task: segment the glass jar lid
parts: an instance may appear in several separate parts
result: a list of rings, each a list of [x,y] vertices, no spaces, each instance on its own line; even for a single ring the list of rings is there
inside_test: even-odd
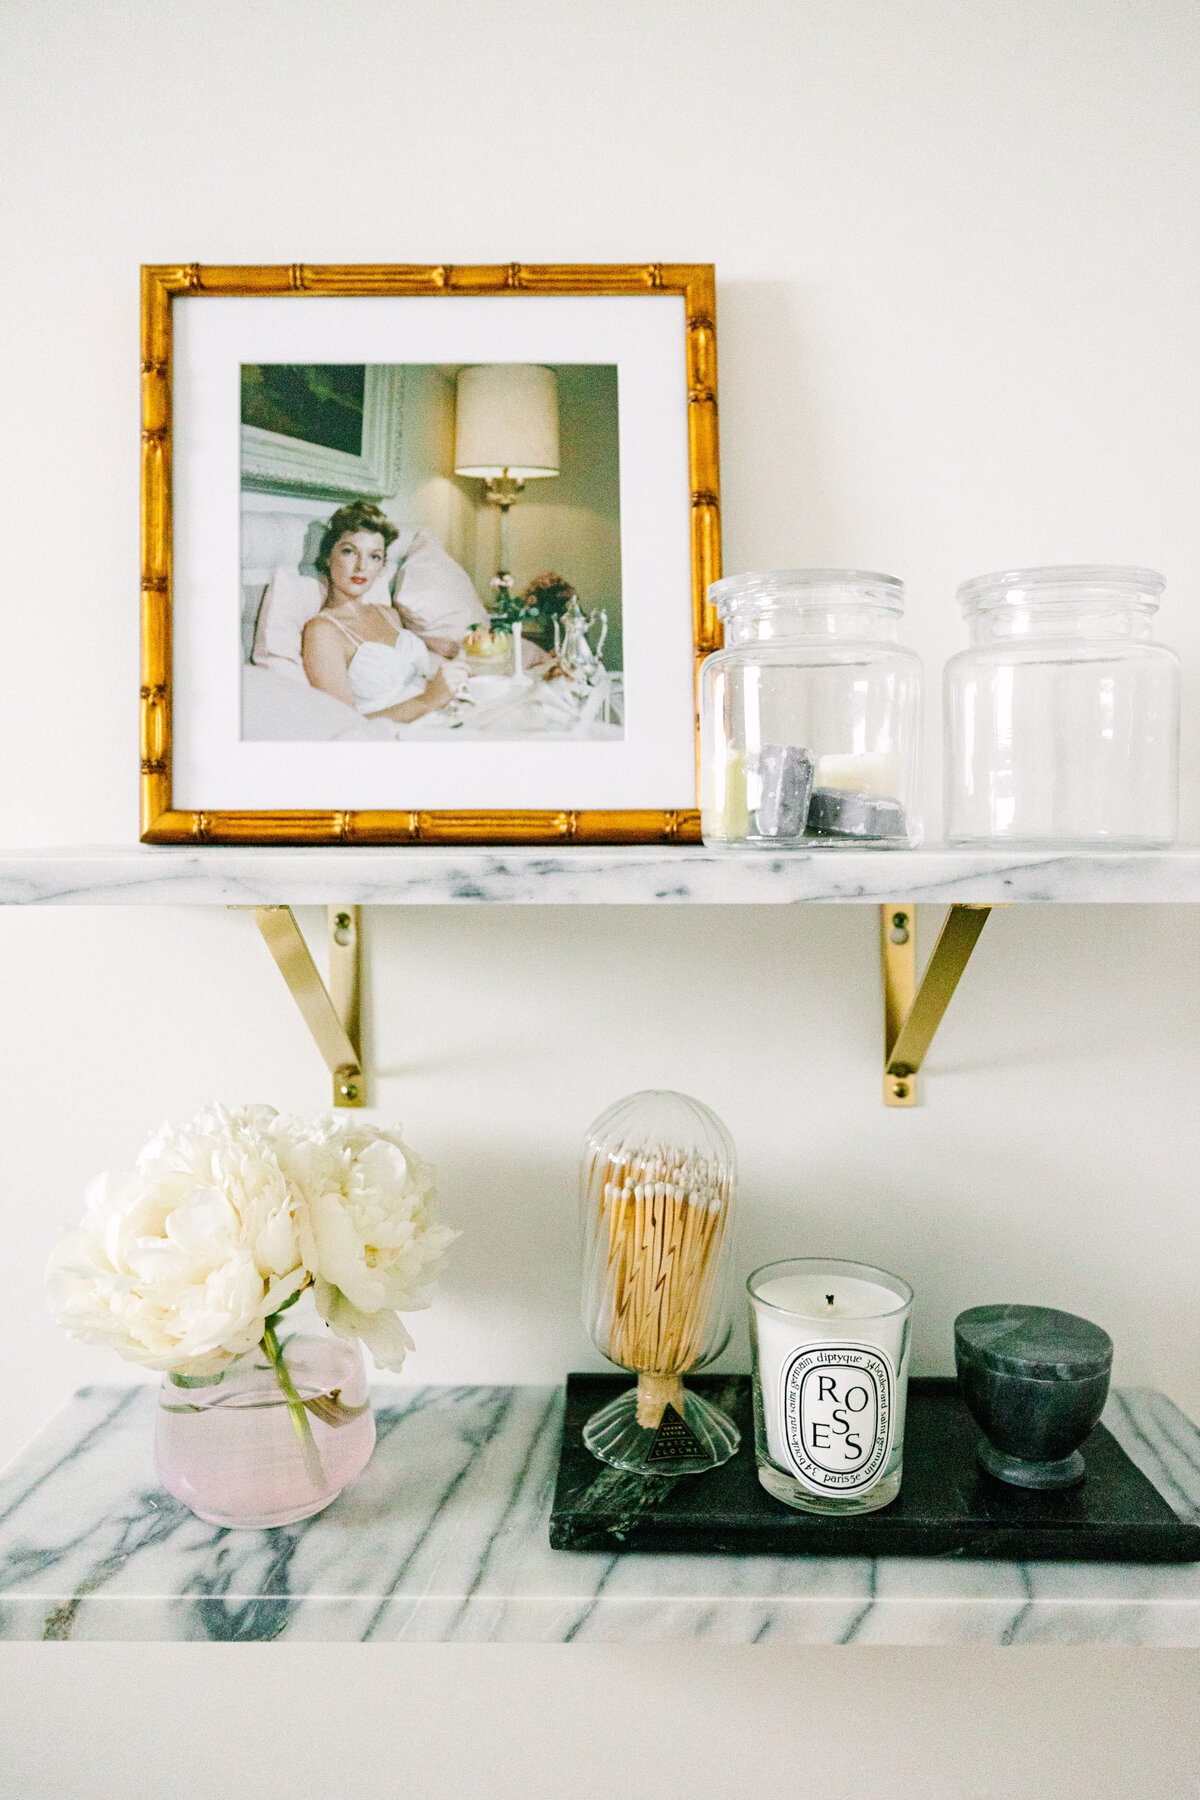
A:
[[[1007,607],[1055,606],[1104,600],[1155,611],[1166,579],[1156,571],[1139,567],[1115,565],[1063,565],[998,572],[976,577],[960,585],[956,593],[966,617]]]
[[[872,571],[823,569],[801,569],[797,570],[753,571],[725,578],[710,585],[707,596],[723,622],[742,609],[764,614],[776,608],[803,608],[823,611],[835,606],[872,606],[899,615],[904,607],[904,584],[899,579]]]

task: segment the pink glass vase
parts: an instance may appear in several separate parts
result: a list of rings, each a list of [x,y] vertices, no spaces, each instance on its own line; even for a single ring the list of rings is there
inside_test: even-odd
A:
[[[165,1488],[206,1522],[226,1527],[261,1528],[290,1524],[320,1512],[363,1470],[374,1449],[376,1431],[359,1347],[332,1337],[294,1335],[282,1345],[282,1357],[292,1392],[291,1405],[263,1348],[239,1357],[216,1379],[164,1377],[159,1398],[155,1450],[155,1468]]]

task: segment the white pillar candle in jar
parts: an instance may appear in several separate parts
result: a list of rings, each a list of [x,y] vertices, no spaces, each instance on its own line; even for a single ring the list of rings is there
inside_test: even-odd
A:
[[[903,786],[903,759],[894,753],[863,753],[859,754],[827,754],[818,756],[814,786],[861,793],[875,797],[896,798],[901,794]]]
[[[902,1279],[867,1265],[837,1260],[795,1259],[759,1268],[749,1279],[754,1367],[757,1460],[761,1484],[776,1497],[802,1510],[840,1514],[875,1510],[897,1497],[901,1479],[912,1291]]]

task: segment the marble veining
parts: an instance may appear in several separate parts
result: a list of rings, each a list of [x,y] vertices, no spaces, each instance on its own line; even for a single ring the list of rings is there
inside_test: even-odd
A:
[[[736,904],[954,902],[1011,904],[1193,902],[1200,900],[1200,847],[1137,853],[979,852],[931,848],[915,851],[824,850],[776,855],[674,847],[565,847],[561,849],[331,848],[152,847],[0,851],[0,905],[489,904]]]
[[[546,1532],[562,1416],[559,1389],[510,1387],[382,1389],[377,1392],[379,1448],[363,1476],[322,1516],[273,1531],[234,1532],[204,1524],[157,1486],[151,1462],[155,1390],[98,1387],[82,1390],[0,1477],[0,1638],[57,1640],[597,1642],[697,1639],[735,1643],[873,1644],[1028,1643],[1200,1646],[1200,1568],[945,1561],[575,1554],[550,1550]],[[1200,1432],[1161,1394],[1114,1394],[1104,1421],[1179,1513],[1200,1518]]]

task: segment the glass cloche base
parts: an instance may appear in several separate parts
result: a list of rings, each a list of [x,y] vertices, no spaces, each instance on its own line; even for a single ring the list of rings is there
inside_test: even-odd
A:
[[[593,1415],[582,1432],[585,1444],[596,1458],[624,1471],[640,1475],[672,1477],[705,1472],[726,1462],[738,1449],[741,1434],[731,1420],[715,1406],[683,1387],[681,1410],[668,1404],[657,1426],[643,1426],[638,1423],[638,1389],[633,1387]]]

